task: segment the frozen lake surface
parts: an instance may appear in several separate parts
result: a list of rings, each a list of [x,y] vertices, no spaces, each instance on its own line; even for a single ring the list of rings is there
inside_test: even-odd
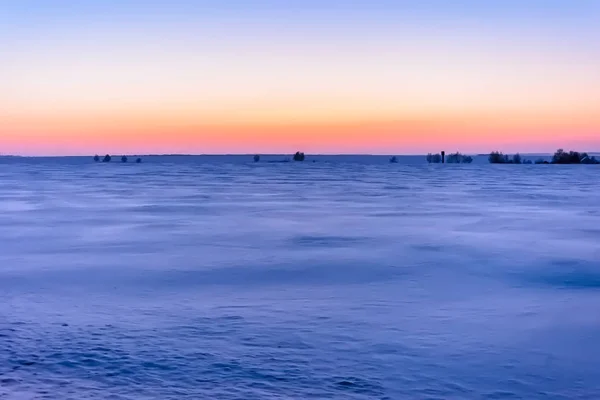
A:
[[[387,159],[276,164],[191,158],[150,160],[142,164],[93,164],[87,159],[5,160],[0,163],[0,399],[483,399],[600,399],[600,168],[595,166],[493,165],[427,165],[421,162],[387,163]]]

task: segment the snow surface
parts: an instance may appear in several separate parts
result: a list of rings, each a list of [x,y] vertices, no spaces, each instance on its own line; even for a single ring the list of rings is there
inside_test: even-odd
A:
[[[300,163],[251,163],[251,157],[150,158],[142,164],[95,164],[89,159],[3,159],[0,163],[0,399],[406,399],[500,399],[505,398],[600,399],[600,168],[595,166],[513,165],[428,165],[412,157],[390,165],[385,158],[338,158]]]

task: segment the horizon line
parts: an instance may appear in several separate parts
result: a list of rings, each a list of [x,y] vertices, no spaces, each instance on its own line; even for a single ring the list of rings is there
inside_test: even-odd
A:
[[[271,156],[287,156],[292,157],[294,153],[182,153],[146,154],[124,153],[114,153],[109,156],[154,157],[189,157],[214,156],[218,157],[233,156],[247,156],[251,157],[256,155],[268,157]],[[312,157],[335,156],[359,156],[384,157],[388,156],[405,157],[410,157],[427,156],[428,153],[411,154],[375,153],[322,153],[308,154],[304,153],[308,156]],[[0,154],[0,158],[81,158],[90,157],[92,158],[96,155],[75,155],[71,154],[59,155],[29,155],[7,154]],[[513,153],[504,153],[507,154],[516,154],[534,156],[549,156],[553,154],[549,152],[533,152],[521,153],[517,152]],[[461,153],[461,154],[480,157],[489,155],[490,153],[471,152],[473,153]],[[600,155],[600,151],[584,151],[591,155]],[[446,152],[446,154],[452,154],[452,152]],[[431,154],[439,154],[440,152]]]

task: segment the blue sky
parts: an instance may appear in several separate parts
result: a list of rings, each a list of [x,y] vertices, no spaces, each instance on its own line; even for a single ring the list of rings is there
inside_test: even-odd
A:
[[[600,134],[597,113],[600,97],[600,0],[442,0],[386,1],[288,0],[284,1],[228,0],[216,1],[14,0],[0,2],[0,62],[4,70],[0,77],[0,145],[24,152],[33,146],[62,146],[70,140],[78,150],[108,134],[112,147],[144,145],[138,138],[151,131],[156,145],[167,146],[164,151],[181,151],[224,140],[214,152],[234,143],[245,149],[252,140],[277,142],[277,152],[314,140],[316,150],[334,148],[340,136],[351,135],[358,145],[375,152],[394,147],[423,151],[431,140],[470,143],[477,152],[495,140],[510,149],[525,146],[531,151],[550,149],[559,143],[590,146],[600,145]],[[307,125],[319,133],[305,139],[298,133]],[[93,130],[102,125],[103,134]]]

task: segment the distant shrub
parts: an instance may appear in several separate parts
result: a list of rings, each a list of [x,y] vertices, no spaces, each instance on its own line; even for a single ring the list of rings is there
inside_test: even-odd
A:
[[[137,158],[136,161],[136,163],[139,163],[137,164],[142,163],[142,159],[141,158]]]
[[[128,162],[128,158],[126,156],[122,156],[121,158],[121,162],[123,163],[127,163]]]
[[[472,163],[473,159],[471,156],[467,156],[462,154],[458,152],[450,154],[449,154],[446,159],[447,164],[448,163]]]
[[[518,153],[514,155],[512,161],[513,164],[522,164],[522,159],[519,153]]]
[[[583,158],[582,157],[581,162],[583,164],[600,164],[600,161],[593,156],[588,156]]]
[[[450,153],[446,158],[446,163],[460,163],[460,154],[458,153]]]
[[[95,162],[100,162],[100,157],[97,155],[95,155],[93,159],[94,159]]]
[[[510,163],[509,157],[508,156],[503,154],[502,152],[495,151],[491,153],[490,154],[488,158],[489,162],[493,164],[505,164]]]
[[[554,154],[552,158],[552,164],[599,164],[600,162],[595,157],[591,157],[586,153],[581,153],[574,151],[565,152],[563,149],[558,149]]]
[[[260,156],[258,155],[254,155],[253,159],[255,163],[256,162],[259,162],[260,160]]]
[[[501,152],[496,151],[489,154],[488,158],[490,163],[497,164],[532,164],[533,162],[530,160],[523,160],[521,155],[518,152],[511,157],[505,155]],[[538,160],[534,163],[538,164],[543,163],[543,160]]]
[[[397,157],[396,156],[392,156],[389,161],[391,163],[397,163],[398,161]]]
[[[294,154],[293,159],[295,161],[304,161],[305,159],[305,154],[303,152],[299,152],[299,151]]]
[[[442,158],[440,154],[435,154],[429,153],[426,158],[428,163],[441,163]]]
[[[112,158],[111,157],[111,156],[107,154],[103,159],[102,162],[106,163],[110,162]]]
[[[577,164],[581,162],[581,157],[579,153],[571,151],[567,153],[562,149],[558,149],[554,154],[552,158],[552,164]]]

